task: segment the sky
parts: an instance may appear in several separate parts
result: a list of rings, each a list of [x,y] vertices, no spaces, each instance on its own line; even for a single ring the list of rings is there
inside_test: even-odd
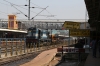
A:
[[[30,14],[30,20],[33,16],[35,20],[36,19],[85,19],[85,17],[86,9],[84,0],[31,0],[30,5],[31,3],[30,7],[36,7],[34,8],[30,8],[31,11],[30,12],[31,16]],[[28,6],[23,6],[26,4],[28,5],[28,1],[30,0],[0,0],[0,9],[1,7],[0,12],[0,19],[7,19],[9,14],[15,14],[17,17],[17,19],[27,19],[29,18],[24,16],[24,15],[28,15]],[[42,9],[45,8],[46,8],[46,10]]]

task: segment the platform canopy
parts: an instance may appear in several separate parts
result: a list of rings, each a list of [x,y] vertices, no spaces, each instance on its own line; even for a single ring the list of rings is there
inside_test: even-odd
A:
[[[85,4],[86,4],[86,8],[88,12],[89,20],[88,21],[90,25],[90,27],[98,27],[96,26],[100,27],[99,25],[100,25],[99,21],[100,23],[100,0],[84,0]]]

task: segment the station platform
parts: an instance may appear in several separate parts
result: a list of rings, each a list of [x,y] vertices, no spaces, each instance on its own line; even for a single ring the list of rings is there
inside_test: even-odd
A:
[[[100,66],[100,58],[98,48],[97,51],[96,58],[93,58],[92,53],[92,49],[91,49],[89,54],[85,62],[84,66]]]
[[[39,54],[37,57],[30,61],[24,64],[20,65],[21,66],[47,66],[48,63],[53,59],[57,52],[57,48],[54,49],[48,50],[47,50]]]
[[[37,57],[30,61],[24,64],[20,65],[21,66],[47,66],[48,63],[53,59],[57,52],[57,48],[54,49],[45,51],[38,55]],[[94,59],[92,55],[92,51],[91,49],[89,54],[90,55],[88,55],[86,60],[84,64],[84,66],[100,66],[100,58],[98,50],[97,51],[97,57],[95,58]],[[65,65],[66,65],[66,64],[65,63]]]

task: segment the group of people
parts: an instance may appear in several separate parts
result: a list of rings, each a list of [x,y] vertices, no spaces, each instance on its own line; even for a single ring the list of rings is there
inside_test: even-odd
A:
[[[94,54],[92,54],[95,59],[96,57],[97,49],[98,47],[99,55],[100,58],[100,39],[98,40],[97,41],[94,37],[90,43],[91,49],[92,47],[92,53]]]

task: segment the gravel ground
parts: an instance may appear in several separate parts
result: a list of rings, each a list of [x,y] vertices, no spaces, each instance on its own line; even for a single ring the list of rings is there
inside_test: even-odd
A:
[[[40,52],[35,53],[31,54],[21,56],[15,57],[14,57],[12,61],[12,58],[10,59],[11,58],[5,59],[4,58],[0,65],[1,66],[20,66],[20,65],[30,61],[35,58],[39,53],[40,55]],[[8,61],[5,61],[6,60]]]
[[[0,59],[0,66],[20,66],[20,65],[30,61],[36,57],[36,56],[42,52],[43,51],[39,52],[36,52],[31,54],[23,55],[17,57],[13,57],[4,59]],[[49,63],[48,66],[55,66],[58,62],[59,64],[59,62],[61,58],[57,57],[56,57],[52,60],[53,61]]]
[[[41,51],[35,52],[30,54],[18,56],[12,57],[10,58],[0,59],[0,66],[19,66],[23,64],[32,60],[33,59],[39,54],[45,50],[53,49],[53,47],[46,49],[48,47],[45,47],[45,49]]]

